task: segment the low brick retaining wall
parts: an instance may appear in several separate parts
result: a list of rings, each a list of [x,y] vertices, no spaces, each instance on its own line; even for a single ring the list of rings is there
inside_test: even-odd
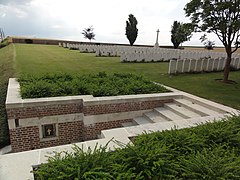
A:
[[[132,95],[109,97],[94,97],[90,95],[82,96],[53,97],[51,98],[21,99],[19,92],[19,83],[14,79],[10,79],[9,84],[6,105],[10,135],[10,138],[13,152],[17,152],[41,148],[54,146],[95,139],[99,136],[102,130],[121,127],[123,123],[132,122],[133,118],[140,116],[144,113],[150,111],[154,108],[163,106],[166,102],[171,102],[180,94],[172,93],[151,94],[139,95]]]

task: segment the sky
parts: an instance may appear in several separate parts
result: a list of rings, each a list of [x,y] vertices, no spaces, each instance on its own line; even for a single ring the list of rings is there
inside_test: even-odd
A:
[[[184,8],[189,1],[190,0],[0,0],[0,26],[8,36],[23,36],[39,38],[45,38],[80,41],[89,41],[81,34],[83,29],[92,26],[96,35],[94,42],[119,43],[129,43],[125,34],[126,21],[129,14],[133,14],[138,21],[138,36],[135,44],[154,45],[156,41],[157,29],[159,29],[159,45],[172,45],[171,40],[171,27],[174,21],[176,20],[184,23],[189,22],[189,18],[185,17]],[[183,45],[194,45],[198,46],[203,44],[199,39],[204,33],[194,33],[190,41],[183,43]],[[216,45],[222,45],[218,39],[214,34],[209,34],[208,37],[210,40],[215,41]]]

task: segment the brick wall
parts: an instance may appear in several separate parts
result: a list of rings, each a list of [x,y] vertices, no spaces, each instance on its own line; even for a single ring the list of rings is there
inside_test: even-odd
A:
[[[99,123],[93,124],[86,126],[85,125],[84,132],[84,140],[91,140],[96,139],[98,135],[100,135],[102,130],[104,130],[109,129],[122,127],[122,123],[132,122],[132,119],[127,119],[123,120],[111,121]]]
[[[58,126],[58,134],[59,134],[58,138],[53,140],[43,141],[40,140],[39,131],[39,126],[24,127],[20,127],[15,129],[10,129],[10,136],[11,144],[13,151],[14,152],[18,152],[36,149],[61,145],[77,142],[79,142],[83,141],[83,129],[84,129],[82,121],[76,121],[78,122],[59,123]]]
[[[40,148],[40,147],[39,128],[36,126],[33,126],[29,127],[23,127],[14,129],[10,129],[10,139],[13,152],[18,152],[35,149]]]
[[[41,117],[57,115],[72,114],[77,113],[81,113],[83,108],[82,104],[67,104],[63,105],[52,105],[35,107],[17,108],[7,109],[8,120],[9,119],[21,119],[28,118]]]
[[[172,99],[169,99],[165,100],[157,100],[149,101],[131,102],[126,103],[110,104],[96,105],[88,106],[84,106],[83,108],[83,112],[85,116],[90,115],[96,115],[103,114],[116,113],[133,111],[137,111],[141,110],[152,109],[158,107],[162,107],[164,103],[168,103],[173,101]]]
[[[138,113],[144,110],[151,110],[154,108],[163,106],[166,103],[172,102],[174,98],[166,98],[155,96],[157,95],[144,97],[140,95],[138,96],[134,96],[132,100],[128,97],[125,101],[124,97],[120,99],[108,98],[102,101],[97,100],[94,98],[84,101],[84,99],[69,99],[58,101],[50,101],[50,97],[46,103],[43,98],[38,107],[39,101],[29,100],[31,101],[18,101],[19,103],[13,104],[11,100],[10,103],[6,103],[6,106],[9,123],[10,138],[13,152],[17,152],[66,144],[88,140],[96,139],[98,135],[100,135],[102,130],[122,127],[122,123],[131,122],[134,114],[138,111]],[[57,137],[51,138],[42,138],[42,124],[56,124],[58,134]],[[129,112],[132,116],[127,117],[125,112]],[[19,119],[20,121],[19,127],[16,127]],[[90,119],[90,125],[88,121],[83,121],[86,119]],[[108,115],[112,117],[109,120]],[[123,117],[121,113],[125,114]],[[45,102],[47,105],[44,106]]]

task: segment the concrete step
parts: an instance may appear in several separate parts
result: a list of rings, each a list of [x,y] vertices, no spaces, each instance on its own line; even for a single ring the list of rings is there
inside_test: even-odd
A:
[[[137,117],[132,120],[137,123],[139,125],[152,123],[154,122],[149,119],[142,116],[141,117]]]
[[[213,105],[208,104],[208,102],[202,102],[204,101],[208,101],[204,99],[205,100],[201,101],[197,99],[193,99],[189,97],[188,98],[187,96],[183,98],[185,99],[195,103],[196,104],[198,104],[205,107],[209,109],[217,112],[223,114],[227,113],[227,111],[219,107],[217,107]],[[214,102],[209,102],[212,103]]]
[[[9,146],[5,146],[4,148],[0,149],[0,155],[6,154],[11,152],[12,150],[11,145],[7,145]]]
[[[184,118],[175,113],[170,110],[163,107],[159,107],[161,108],[155,108],[154,110],[158,112],[160,114],[158,115],[169,121],[178,120],[184,119]]]
[[[197,113],[195,113],[195,112],[188,109],[180,105],[178,105],[175,103],[167,103],[163,105],[165,106],[164,107],[172,111],[182,117],[187,119],[190,118],[196,117],[200,117],[202,116]]]
[[[152,112],[144,113],[144,117],[145,117],[156,123],[160,122],[164,122],[169,121],[159,115],[159,113],[155,111],[150,111]]]
[[[190,101],[185,99],[174,99],[174,101],[177,105],[182,106],[185,108],[186,108],[202,116],[217,115],[220,113],[216,111],[215,111],[200,105],[195,103],[195,102]]]
[[[128,127],[138,125],[136,122],[125,122],[127,123],[122,123],[123,128],[124,127]]]

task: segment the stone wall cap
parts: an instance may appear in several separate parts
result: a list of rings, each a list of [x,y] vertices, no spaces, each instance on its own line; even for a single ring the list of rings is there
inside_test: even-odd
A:
[[[92,99],[93,97],[92,95],[88,95],[70,96],[50,97],[42,98],[22,99],[20,95],[20,86],[16,79],[17,78],[10,78],[8,88],[6,102],[6,109],[11,108],[28,107],[41,106],[61,104],[66,104],[82,103],[82,101]]]
[[[181,97],[183,95],[179,92],[171,92],[167,93],[162,93],[146,94],[128,95],[117,96],[99,97],[95,97],[91,99],[87,99],[83,101],[84,105],[97,105],[112,104],[116,104],[121,103],[145,101],[160,100],[172,99],[173,98]]]

